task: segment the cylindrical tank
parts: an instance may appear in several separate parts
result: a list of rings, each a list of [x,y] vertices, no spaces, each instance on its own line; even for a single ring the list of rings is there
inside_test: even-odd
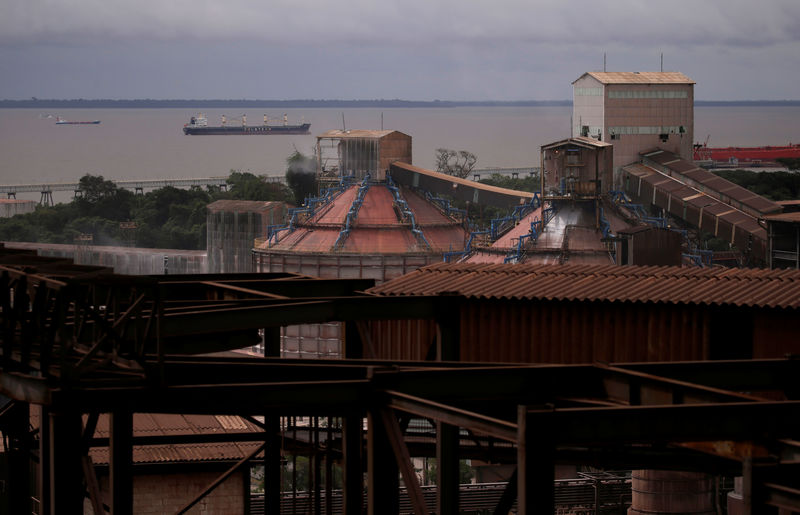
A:
[[[714,491],[712,477],[706,474],[694,472],[649,470],[634,470],[632,474],[632,505],[628,511],[628,515],[684,514],[715,515],[713,496]]]

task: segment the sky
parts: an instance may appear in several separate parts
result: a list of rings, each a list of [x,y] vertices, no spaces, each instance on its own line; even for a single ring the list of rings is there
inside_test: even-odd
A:
[[[0,99],[101,99],[375,99],[495,101],[572,99],[571,82],[587,71],[602,71],[606,59],[606,71],[659,71],[663,54],[663,71],[681,71],[696,82],[696,100],[800,100],[800,0],[613,0],[609,1],[559,0],[181,0],[0,0]]]

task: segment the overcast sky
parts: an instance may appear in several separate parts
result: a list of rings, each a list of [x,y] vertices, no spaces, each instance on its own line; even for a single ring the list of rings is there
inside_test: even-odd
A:
[[[603,70],[603,54],[607,54],[607,71],[659,71],[662,51],[665,71],[681,71],[697,82],[697,100],[800,99],[800,0],[614,0],[610,1],[558,0],[338,0],[0,0],[0,99],[52,98],[263,99],[551,100],[571,99],[571,82],[586,71]]]

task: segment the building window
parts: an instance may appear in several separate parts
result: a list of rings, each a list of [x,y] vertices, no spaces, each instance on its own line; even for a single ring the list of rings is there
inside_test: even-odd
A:
[[[620,135],[624,134],[631,135],[659,135],[675,133],[683,134],[687,132],[684,126],[617,126],[608,128],[609,133],[616,135],[618,140]]]
[[[575,96],[603,96],[602,88],[595,88],[575,87],[574,92]]]
[[[608,94],[608,98],[619,99],[684,99],[688,98],[688,92],[684,90],[671,91],[669,90],[610,90]]]

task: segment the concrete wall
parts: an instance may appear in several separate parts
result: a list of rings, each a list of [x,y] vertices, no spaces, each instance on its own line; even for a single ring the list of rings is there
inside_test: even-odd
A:
[[[596,137],[599,131],[602,141],[614,144],[614,184],[618,190],[621,183],[620,167],[637,162],[641,151],[659,148],[673,152],[688,160],[692,160],[694,88],[692,84],[673,83],[667,84],[604,84],[590,76],[585,76],[574,82],[572,136],[581,136],[582,126],[589,126],[589,137]],[[666,127],[666,142],[661,139],[659,130],[650,134],[641,133],[641,127]],[[626,133],[619,128],[633,128],[634,134]],[[617,129],[612,140],[612,130]],[[678,127],[683,127],[683,133],[679,132]]]
[[[377,284],[396,278],[423,266],[443,260],[441,255],[381,255],[284,253],[256,250],[253,255],[255,272],[293,272],[323,278],[346,279],[368,278],[375,279]],[[300,358],[330,358],[339,357],[341,353],[341,324],[336,322],[325,324],[312,324],[288,326],[281,328],[281,357]]]
[[[605,89],[603,84],[593,77],[587,75],[577,80],[573,85],[573,100],[572,137],[582,136],[595,137],[599,132],[603,133],[604,123],[604,113]],[[585,126],[589,128],[588,134],[583,134],[581,129]]]
[[[42,256],[67,258],[72,260],[77,264],[86,265],[105,266],[113,268],[115,273],[129,275],[162,275],[166,271],[171,274],[192,274],[207,273],[207,260],[205,251],[196,251],[173,249],[148,249],[132,247],[117,247],[52,244],[21,242],[5,242],[6,247],[37,250],[38,254]]]
[[[222,471],[217,472],[201,472],[135,475],[133,486],[133,513],[145,515],[171,515],[177,512],[220,475]],[[244,503],[249,502],[249,495],[246,501],[244,476],[242,471],[231,476],[191,509],[187,513],[191,515],[242,515],[246,512]],[[104,501],[108,504],[109,498],[108,476],[98,478]],[[92,513],[91,505],[87,498],[84,513]]]
[[[605,98],[605,107],[603,140],[614,144],[614,167],[620,167],[638,161],[640,152],[656,148],[660,148],[677,154],[684,159],[692,161],[693,127],[693,86],[688,84],[659,84],[655,85],[611,84],[605,87],[607,97],[615,93],[630,92],[634,94],[648,94],[660,92],[685,92],[687,98]],[[612,140],[608,128],[621,127],[655,127],[659,126],[667,128],[684,127],[683,135],[678,130],[668,132],[667,140],[663,142],[658,134],[620,134],[617,139]]]
[[[209,273],[245,273],[254,271],[251,253],[256,238],[265,238],[268,225],[279,225],[285,222],[287,210],[287,204],[279,202],[219,201],[209,205],[207,217],[207,237],[208,269]]]
[[[31,200],[0,199],[0,217],[7,218],[20,214],[30,213],[35,212],[36,202]]]

